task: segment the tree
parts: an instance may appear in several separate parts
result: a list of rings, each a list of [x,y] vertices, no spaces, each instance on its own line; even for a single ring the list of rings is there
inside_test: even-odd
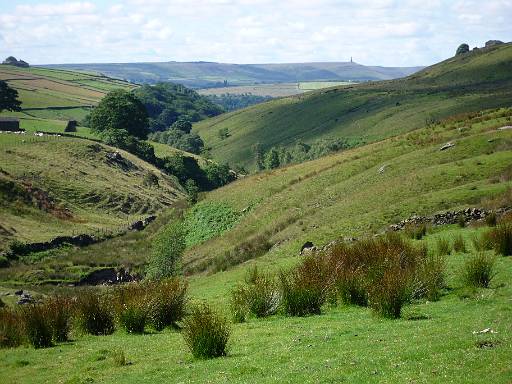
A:
[[[0,112],[7,110],[12,112],[21,111],[21,101],[18,100],[18,91],[12,88],[4,81],[0,81]]]
[[[182,255],[185,249],[185,232],[181,222],[174,222],[169,225],[161,232],[157,236],[152,245],[151,255],[146,270],[147,277],[154,280],[158,280],[178,275],[181,271],[181,263]]]
[[[459,55],[467,53],[470,51],[469,46],[468,44],[464,43],[457,48],[456,55]]]
[[[264,164],[266,169],[272,169],[277,168],[280,166],[279,157],[279,153],[277,149],[273,147],[265,154]]]
[[[182,117],[179,118],[179,119],[172,124],[170,128],[178,130],[189,134],[192,128],[192,125],[189,119]]]
[[[260,143],[256,143],[253,147],[254,152],[255,156],[256,165],[259,172],[265,168],[264,166],[263,149]]]
[[[112,130],[125,130],[130,135],[142,139],[147,139],[149,125],[147,112],[141,101],[133,94],[124,90],[116,90],[109,93],[101,100],[96,108],[91,112],[90,125],[93,132],[103,135]]]

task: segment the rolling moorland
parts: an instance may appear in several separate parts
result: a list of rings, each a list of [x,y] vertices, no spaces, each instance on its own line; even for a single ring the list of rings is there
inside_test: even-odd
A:
[[[511,46],[507,45],[452,59],[403,80],[360,85],[344,92],[339,88],[290,99],[282,99],[197,123],[195,129],[212,148],[216,160],[243,159],[234,143],[225,138],[226,148],[219,147],[216,131],[221,122],[230,121],[229,132],[249,147],[267,138],[266,147],[283,143],[264,130],[254,137],[258,118],[272,123],[293,140],[304,137],[306,110],[313,120],[347,103],[365,101],[368,112],[356,111],[360,126],[339,129],[369,143],[312,161],[253,174],[210,192],[201,194],[198,203],[190,207],[175,202],[142,232],[131,232],[84,248],[68,246],[50,251],[26,255],[0,271],[0,291],[10,294],[1,299],[14,306],[14,290],[20,287],[31,290],[34,295],[55,292],[78,294],[80,289],[67,287],[94,269],[128,267],[143,272],[152,245],[169,223],[180,222],[186,232],[182,262],[191,306],[206,301],[227,318],[232,318],[232,293],[254,267],[271,274],[286,271],[310,259],[298,255],[303,244],[309,241],[320,247],[342,238],[374,239],[394,223],[412,216],[473,207],[492,209],[511,206],[512,168],[512,129],[510,84]],[[302,317],[290,316],[282,300],[275,314],[248,317],[245,322],[232,324],[227,356],[216,359],[195,359],[191,355],[181,334],[188,328],[148,329],[141,334],[126,332],[122,326],[107,336],[85,335],[73,327],[70,339],[51,348],[36,349],[25,346],[0,350],[0,379],[4,382],[198,382],[403,382],[506,383],[512,379],[509,357],[512,353],[511,302],[512,258],[496,255],[479,242],[495,223],[481,222],[425,227],[425,233],[409,241],[442,259],[444,280],[437,297],[407,299],[399,319],[380,318],[373,307],[334,301],[325,302],[319,314]],[[137,172],[104,162],[108,146],[81,137],[41,137],[21,144],[15,135],[0,138],[11,146],[0,154],[9,165],[7,177],[43,173],[48,187],[83,217],[82,226],[111,215],[109,204],[97,203],[89,207],[76,191],[95,185],[108,196],[119,190],[109,191],[108,179],[121,183],[122,191],[181,201],[185,197],[178,184],[143,161],[123,152],[122,156],[137,166]],[[468,285],[463,274],[473,257],[482,254],[493,259],[495,274],[486,288]],[[23,233],[45,234],[35,217],[48,213],[32,212]],[[141,190],[142,171],[157,173],[160,185]],[[35,208],[17,205],[2,207],[2,213],[19,207],[22,213]],[[157,144],[157,155],[174,151]],[[234,116],[248,116],[234,124]],[[92,134],[83,126],[83,137]],[[337,109],[336,116],[341,120],[344,114]],[[507,216],[497,220],[506,226]],[[251,167],[253,154],[245,163]]]
[[[255,169],[254,143],[259,143],[265,151],[276,146],[292,147],[299,141],[309,142],[323,138],[340,137],[357,144],[374,141],[422,127],[430,121],[434,122],[456,114],[509,105],[511,97],[512,67],[512,44],[505,44],[492,48],[487,48],[454,57],[402,79],[331,88],[292,97],[278,99],[203,121],[195,125],[194,129],[211,148],[211,154],[216,161],[239,164],[249,169]],[[218,132],[222,130],[228,130],[230,137],[220,139]]]
[[[393,79],[411,74],[421,69],[421,67],[391,67],[365,66],[360,64],[347,62],[323,63],[266,64],[230,64],[210,62],[163,62],[161,63],[134,63],[72,64],[53,65],[47,66],[53,68],[96,72],[115,78],[127,80],[138,83],[155,83],[161,81],[172,81],[193,88],[206,88],[224,86],[250,85],[261,83],[292,83],[314,81],[360,81]]]

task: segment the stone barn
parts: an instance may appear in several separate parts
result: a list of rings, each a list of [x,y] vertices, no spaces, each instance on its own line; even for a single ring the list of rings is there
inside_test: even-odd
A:
[[[19,119],[15,118],[7,117],[0,117],[0,131],[20,131]]]
[[[77,126],[78,124],[76,120],[69,120],[64,131],[65,132],[76,132],[77,130]]]

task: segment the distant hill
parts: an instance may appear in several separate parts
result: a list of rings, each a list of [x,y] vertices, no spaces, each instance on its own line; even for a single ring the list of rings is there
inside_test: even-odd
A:
[[[384,80],[407,76],[421,69],[423,67],[388,67],[366,66],[352,62],[267,64],[231,64],[211,62],[158,62],[152,63],[59,64],[49,65],[47,67],[66,69],[92,71],[112,77],[123,79],[139,83],[155,83],[161,81],[171,81],[195,88],[215,87],[221,85],[244,85],[262,83],[285,83],[305,81],[350,81]]]
[[[216,160],[242,165],[254,169],[255,163],[254,145],[258,142],[264,151],[275,146],[292,146],[299,140],[309,142],[324,138],[342,138],[354,143],[371,142],[412,130],[451,115],[484,109],[512,105],[512,44],[504,44],[474,51],[454,57],[402,79],[334,87],[291,97],[278,99],[196,123],[194,129],[203,139]],[[220,132],[228,133],[227,137],[221,137]]]

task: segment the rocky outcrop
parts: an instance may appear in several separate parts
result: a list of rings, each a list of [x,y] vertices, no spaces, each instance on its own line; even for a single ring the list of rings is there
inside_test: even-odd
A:
[[[499,40],[490,40],[486,42],[485,45],[486,48],[495,46],[500,45],[505,43]]]

